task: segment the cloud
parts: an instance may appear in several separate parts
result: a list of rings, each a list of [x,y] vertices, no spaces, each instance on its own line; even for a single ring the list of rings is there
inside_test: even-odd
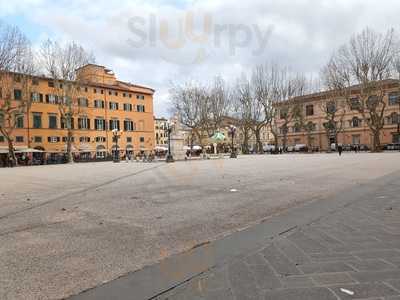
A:
[[[113,1],[99,0],[94,2],[86,0],[58,1],[32,0],[8,1],[0,0],[0,15],[11,20],[13,15],[22,15],[45,30],[41,36],[49,36],[76,41],[93,50],[99,63],[112,67],[121,79],[150,86],[158,90],[155,99],[155,110],[157,115],[167,114],[168,91],[171,81],[177,82],[189,79],[196,79],[204,81],[216,75],[220,75],[232,81],[243,72],[247,72],[255,65],[267,62],[278,62],[290,66],[295,70],[316,75],[333,50],[348,40],[352,34],[368,26],[380,31],[393,27],[399,30],[397,13],[400,9],[400,2],[393,0],[383,0],[378,3],[373,0],[279,0],[251,0],[244,2],[224,0],[181,1],[167,0],[162,1],[150,0],[121,0]]]

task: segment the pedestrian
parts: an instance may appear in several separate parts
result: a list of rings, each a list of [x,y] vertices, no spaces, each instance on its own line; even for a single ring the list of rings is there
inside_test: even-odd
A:
[[[339,156],[341,156],[343,151],[343,149],[342,145],[338,145],[338,150]]]

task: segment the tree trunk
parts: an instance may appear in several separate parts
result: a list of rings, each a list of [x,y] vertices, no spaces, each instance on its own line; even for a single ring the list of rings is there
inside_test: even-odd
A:
[[[243,143],[243,154],[249,154],[250,150],[249,152],[249,135],[248,130],[244,130],[243,134],[244,138]]]
[[[380,135],[380,131],[379,129],[375,129],[374,131],[373,129],[373,147],[372,152],[380,152],[381,150]]]
[[[17,166],[18,164],[15,154],[14,148],[13,141],[11,138],[7,138],[8,144],[9,157],[11,157],[13,166]]]
[[[67,138],[67,148],[66,150],[67,160],[69,164],[75,163],[74,162],[72,151],[72,130],[70,129],[68,129]]]
[[[256,129],[254,132],[256,139],[256,153],[261,154],[263,153],[263,148],[262,146],[260,129]]]

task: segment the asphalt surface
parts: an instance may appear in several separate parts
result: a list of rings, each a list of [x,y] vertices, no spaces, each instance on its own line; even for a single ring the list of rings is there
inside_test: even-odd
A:
[[[346,154],[340,158],[335,155],[298,155],[241,157],[237,160],[224,160],[185,162],[173,164],[117,164],[107,163],[8,169],[0,169],[0,299],[58,299],[70,296],[111,281],[128,273],[158,262],[173,254],[184,252],[208,241],[215,240],[258,223],[271,216],[311,201],[334,201],[332,197],[344,190],[374,181],[384,176],[400,170],[400,154],[396,153],[381,154]]]

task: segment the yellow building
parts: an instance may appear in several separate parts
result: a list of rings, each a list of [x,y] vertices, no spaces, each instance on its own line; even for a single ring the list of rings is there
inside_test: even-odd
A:
[[[154,123],[155,129],[154,127],[155,135],[155,143],[156,145],[161,147],[167,145],[168,143],[168,120],[164,118],[154,118]]]
[[[72,149],[75,156],[91,158],[104,158],[110,155],[116,148],[113,142],[113,129],[118,129],[120,137],[118,144],[120,154],[153,151],[155,144],[153,109],[153,89],[117,80],[114,73],[103,66],[89,64],[77,70],[76,76],[79,83],[76,94],[78,101],[79,110],[74,115],[72,119]],[[27,147],[42,150],[48,153],[62,153],[66,151],[67,131],[60,112],[60,100],[59,91],[63,89],[63,81],[55,82],[51,79],[43,77],[31,77],[30,84],[31,104],[28,110],[21,116],[13,133],[14,147],[19,148]],[[7,141],[4,136],[0,136],[0,148],[7,148]],[[13,86],[15,96],[22,94],[17,81]],[[16,97],[13,101],[20,101]]]

